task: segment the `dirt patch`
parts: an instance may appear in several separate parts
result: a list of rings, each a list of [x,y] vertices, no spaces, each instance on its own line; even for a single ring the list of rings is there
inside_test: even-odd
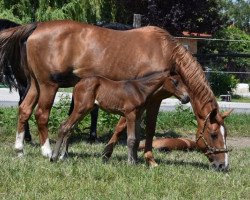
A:
[[[229,147],[240,148],[250,147],[250,137],[227,137],[227,144]]]

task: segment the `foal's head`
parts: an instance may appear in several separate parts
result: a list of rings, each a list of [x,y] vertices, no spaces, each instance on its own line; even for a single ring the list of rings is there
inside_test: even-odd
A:
[[[231,110],[229,111],[224,113],[220,113],[216,110],[214,110],[208,114],[205,119],[205,120],[200,121],[197,133],[196,141],[197,145],[197,147],[201,149],[205,154],[208,158],[211,163],[212,167],[216,170],[223,171],[227,170],[229,166],[228,157],[228,150],[226,145],[226,141],[227,131],[224,125],[224,119],[233,111]]]
[[[182,81],[180,76],[178,75],[173,75],[167,78],[166,79],[163,85],[163,89],[165,90],[172,95],[173,95],[178,99],[184,104],[189,102],[190,100],[186,87]]]

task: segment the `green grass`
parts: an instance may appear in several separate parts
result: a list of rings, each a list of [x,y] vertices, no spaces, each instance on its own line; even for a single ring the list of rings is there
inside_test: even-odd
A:
[[[0,160],[1,164],[0,173],[0,199],[104,199],[228,199],[250,199],[250,166],[249,148],[233,151],[230,155],[230,161],[231,169],[228,173],[216,172],[209,168],[208,161],[203,154],[195,152],[173,152],[168,154],[155,151],[155,156],[160,165],[158,168],[150,169],[146,166],[140,152],[140,162],[135,166],[127,165],[127,150],[125,146],[118,145],[110,162],[103,164],[101,158],[101,152],[104,148],[104,144],[99,144],[91,145],[81,141],[70,146],[70,157],[66,160],[55,163],[51,163],[40,155],[40,148],[27,145],[25,151],[26,154],[24,158],[16,158],[13,152],[12,143],[1,143],[0,150]]]
[[[228,173],[216,172],[209,168],[209,162],[203,154],[196,152],[177,152],[165,153],[154,151],[155,157],[160,166],[150,170],[145,164],[142,151],[139,155],[139,165],[132,166],[127,164],[127,148],[121,143],[117,147],[110,162],[103,164],[101,158],[101,153],[118,118],[101,111],[98,123],[98,133],[104,143],[91,145],[85,142],[88,135],[88,130],[83,134],[77,133],[73,135],[74,142],[69,147],[69,158],[64,161],[53,163],[41,156],[35,122],[32,115],[30,123],[35,145],[25,145],[25,158],[17,158],[13,149],[17,117],[17,108],[0,108],[0,186],[0,199],[104,199],[200,199],[250,199],[250,148],[234,149],[230,154],[230,169]],[[196,123],[193,115],[190,110],[178,107],[176,112],[160,113],[157,125],[157,136],[185,136],[196,132]],[[250,115],[233,113],[225,122],[229,131],[229,136],[250,136]],[[68,103],[63,101],[52,109],[50,121],[50,136],[54,141],[57,137],[56,132],[61,122],[67,117]],[[77,127],[79,131],[89,126],[89,117]]]

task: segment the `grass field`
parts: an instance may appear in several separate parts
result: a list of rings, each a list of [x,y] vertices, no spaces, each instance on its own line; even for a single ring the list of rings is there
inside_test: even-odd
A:
[[[25,158],[17,158],[13,150],[13,144],[15,139],[16,119],[16,108],[0,108],[0,161],[1,165],[0,172],[0,199],[105,199],[201,199],[250,199],[250,148],[244,148],[234,149],[230,154],[230,169],[228,173],[217,172],[209,168],[209,163],[207,159],[203,154],[196,152],[183,152],[177,151],[169,153],[154,151],[155,156],[157,161],[160,165],[156,168],[150,169],[145,165],[143,158],[143,153],[139,152],[140,159],[138,165],[132,166],[127,164],[127,149],[124,143],[119,144],[114,152],[112,159],[107,163],[103,163],[101,157],[101,153],[110,135],[112,128],[117,120],[116,117],[100,113],[101,117],[98,123],[98,132],[101,137],[101,142],[93,145],[86,143],[88,130],[85,130],[86,134],[81,135],[80,133],[74,134],[74,141],[69,149],[70,154],[68,159],[55,163],[50,163],[48,159],[41,157],[37,134],[35,134],[36,128],[33,116],[31,120],[31,128],[33,135],[35,145],[25,145]],[[176,112],[160,113],[157,126],[157,136],[186,136],[194,133],[196,129],[194,117],[190,111],[178,107]],[[243,136],[250,136],[250,115],[243,115],[233,114],[225,122],[229,130],[229,135],[234,137]],[[50,135],[53,140],[57,138],[56,131],[60,123],[67,115],[68,105],[63,102],[52,110],[50,122]],[[89,122],[89,118],[77,128],[82,130],[88,126]]]
[[[173,152],[168,154],[155,151],[155,155],[160,166],[150,170],[145,164],[140,152],[140,162],[135,166],[127,165],[126,146],[119,145],[115,150],[114,155],[109,163],[103,164],[101,158],[101,152],[104,148],[104,144],[99,144],[91,145],[80,141],[70,146],[70,156],[67,160],[56,163],[51,163],[40,155],[40,148],[27,145],[25,158],[17,159],[14,154],[12,148],[13,142],[1,144],[0,157],[1,166],[0,173],[0,199],[108,199],[228,199],[250,199],[250,163],[250,148],[234,150],[230,155],[230,162],[231,168],[229,172],[225,173],[215,172],[209,168],[208,161],[203,154],[195,152]]]

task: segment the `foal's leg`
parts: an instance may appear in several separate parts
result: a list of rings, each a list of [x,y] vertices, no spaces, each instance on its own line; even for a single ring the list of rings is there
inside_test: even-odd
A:
[[[99,108],[97,105],[91,112],[91,119],[90,134],[89,138],[90,142],[95,142],[97,138],[97,124],[98,114]],[[72,97],[70,107],[68,114],[69,115],[73,112],[74,106],[74,99],[72,95]]]
[[[35,114],[36,121],[37,121],[39,136],[41,147],[42,155],[46,157],[51,157],[52,153],[52,152],[49,141],[48,134],[48,122],[49,116],[53,103],[58,87],[56,86],[42,84],[41,86],[40,84],[40,93],[37,108]]]
[[[23,154],[23,150],[24,146],[23,142],[25,133],[24,134],[25,129],[25,125],[30,117],[32,113],[34,107],[37,101],[38,93],[35,82],[32,78],[31,80],[31,84],[27,94],[22,102],[19,107],[18,120],[18,125],[17,129],[15,145],[14,147],[19,156],[22,156]]]
[[[139,135],[140,123],[140,119],[138,119],[137,114],[134,112],[133,112],[126,116],[127,124],[127,137],[128,155],[128,163],[133,164],[135,164],[136,163],[138,158],[137,153],[140,137],[139,139],[140,133]]]
[[[111,156],[113,152],[113,150],[118,141],[120,136],[121,136],[122,132],[127,126],[126,119],[125,117],[121,117],[119,121],[118,122],[118,123],[115,128],[115,130],[111,138],[105,148],[102,154],[103,158],[103,161],[107,161]]]
[[[152,100],[153,104],[149,102],[147,107],[146,108],[146,131],[145,129],[146,135],[146,139],[144,152],[144,156],[146,161],[149,166],[154,167],[158,165],[154,159],[152,151],[152,145],[153,139],[155,132],[157,117],[159,110],[161,102],[161,100]]]
[[[84,99],[83,101],[80,97],[79,101],[77,95],[75,98],[75,103],[73,112],[71,114],[67,120],[63,123],[61,125],[59,129],[58,139],[55,146],[52,157],[51,156],[51,161],[53,161],[57,160],[62,144],[63,142],[63,148],[61,157],[62,159],[67,151],[67,147],[68,139],[70,135],[71,131],[75,124],[79,122],[82,118],[88,114],[90,110],[94,107],[94,98],[91,98],[91,100],[87,97],[82,98]],[[85,99],[86,102],[84,102]]]

